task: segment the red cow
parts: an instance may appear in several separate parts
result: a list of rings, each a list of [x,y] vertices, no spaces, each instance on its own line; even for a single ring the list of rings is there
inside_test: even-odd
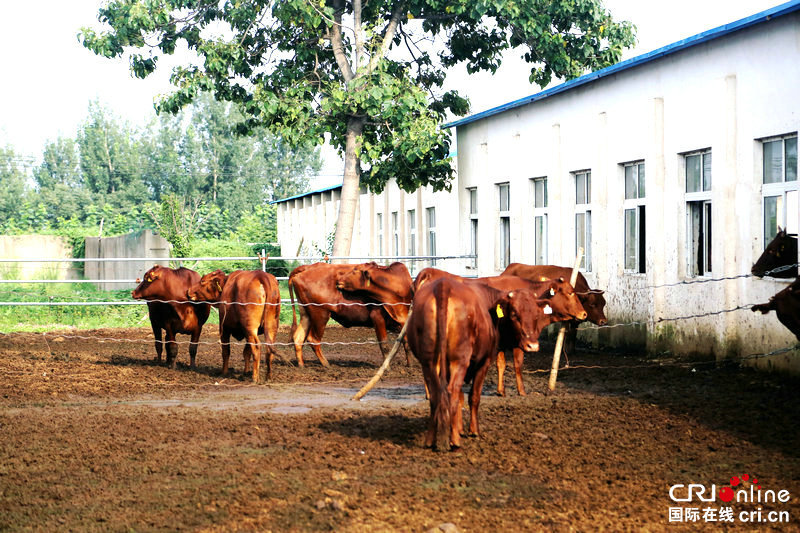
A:
[[[587,320],[602,327],[608,323],[604,312],[606,301],[603,295],[604,291],[591,289],[582,273],[579,272],[575,284],[575,290],[587,314]],[[511,263],[501,275],[513,275],[536,281],[559,278],[570,279],[572,269],[568,267],[563,267],[552,265],[529,265],[518,263]],[[574,353],[578,327],[583,320],[568,320],[563,352],[568,355]]]
[[[770,298],[769,303],[754,305],[751,309],[753,312],[760,311],[763,315],[774,309],[780,322],[785,326],[800,340],[800,278],[797,278],[793,283]]]
[[[338,289],[350,293],[355,292],[367,297],[377,303],[381,303],[386,312],[401,328],[406,322],[413,296],[413,283],[407,267],[403,263],[395,262],[387,266],[381,266],[374,262],[353,265],[352,269],[338,273],[336,285]],[[407,344],[404,339],[404,345],[406,352],[407,363],[410,364],[410,356]]]
[[[132,293],[132,298],[148,300],[149,317],[155,339],[156,359],[160,364],[162,357],[162,328],[165,332],[167,349],[166,364],[174,369],[178,350],[174,337],[178,333],[191,334],[190,351],[191,368],[195,368],[198,343],[202,328],[208,317],[211,307],[207,304],[182,303],[166,302],[171,300],[186,301],[186,291],[199,281],[200,277],[197,272],[184,268],[173,269],[156,265],[145,273],[144,278]]]
[[[476,278],[463,278],[435,268],[424,268],[416,278],[415,284],[418,289],[427,282],[444,277],[461,280],[467,283],[478,283],[487,285],[498,290],[508,291],[525,288],[532,291],[538,298],[549,299],[551,307],[549,313],[543,314],[538,318],[541,329],[556,321],[586,320],[587,314],[573,288],[563,278],[541,281],[534,281],[511,275],[506,275]],[[522,378],[522,369],[524,354],[520,349],[513,349],[513,359],[517,389],[520,395],[526,395]],[[512,352],[510,348],[499,353],[497,357],[498,381],[498,394],[505,396],[504,379],[504,374],[506,366],[506,358]]]
[[[751,273],[756,276],[761,277],[767,275],[777,278],[790,279],[798,276],[798,240],[796,234],[788,234],[786,230],[779,230],[776,236],[767,246],[761,255],[751,269]],[[772,270],[781,269],[774,272]]]
[[[260,352],[259,334],[264,334],[267,354],[267,379],[271,379],[272,365],[275,352],[273,344],[277,333],[280,311],[280,292],[277,280],[273,275],[260,271],[234,271],[229,276],[219,269],[203,276],[186,294],[191,301],[208,301],[218,308],[220,319],[220,340],[222,347],[223,375],[227,375],[230,355],[230,336],[238,340],[247,339],[244,351],[245,373],[249,372],[251,356],[253,361],[252,374],[253,381],[258,383],[260,375]]]
[[[478,435],[479,429],[477,416],[483,382],[492,359],[502,349],[515,346],[524,351],[538,351],[538,316],[549,306],[546,300],[536,300],[532,292],[524,289],[510,292],[500,291],[479,283],[465,283],[451,278],[442,278],[425,284],[415,294],[407,331],[408,341],[412,351],[421,364],[426,386],[429,392],[431,414],[425,440],[425,445],[445,449],[448,445],[460,447],[463,424],[461,414],[461,386],[472,381],[469,397],[470,413],[469,434]]]
[[[382,305],[378,305],[370,298],[356,292],[344,294],[336,288],[338,274],[352,270],[353,265],[339,264],[316,263],[298,267],[290,273],[288,284],[293,310],[293,319],[291,334],[299,366],[304,366],[302,352],[303,344],[308,341],[323,366],[330,366],[322,352],[320,345],[326,324],[331,317],[344,327],[360,326],[365,327],[374,327],[383,353],[386,348],[387,328],[399,331],[399,325]],[[299,309],[300,319],[298,324],[294,306],[295,293],[300,304]]]

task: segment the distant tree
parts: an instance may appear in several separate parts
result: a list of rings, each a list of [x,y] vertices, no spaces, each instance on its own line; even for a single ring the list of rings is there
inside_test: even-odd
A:
[[[571,78],[618,61],[623,48],[634,43],[631,24],[615,22],[598,0],[458,0],[447,2],[436,0],[118,0],[100,9],[99,16],[111,29],[100,33],[86,27],[82,32],[83,44],[100,56],[117,57],[130,50],[132,73],[143,78],[155,70],[160,53],[173,54],[180,39],[200,55],[203,64],[176,69],[172,78],[177,90],[159,103],[159,109],[176,112],[203,91],[213,90],[217,99],[239,102],[245,110],[244,130],[265,125],[293,146],[322,143],[326,134],[346,159],[334,250],[335,255],[349,254],[361,179],[374,191],[381,191],[391,177],[407,192],[428,184],[437,190],[450,187],[449,136],[437,126],[449,114],[464,115],[469,103],[455,91],[441,92],[447,68],[464,62],[469,72],[497,70],[504,51],[519,47],[525,60],[532,64],[530,80],[544,86],[554,77]]]
[[[83,186],[81,175],[79,154],[73,139],[59,137],[56,141],[48,142],[44,148],[41,165],[34,169],[34,177],[39,189],[53,188],[57,183],[70,188],[78,188]]]
[[[171,193],[163,196],[157,209],[151,211],[150,215],[159,232],[173,247],[171,256],[179,258],[189,256],[191,249],[191,242],[197,231],[199,223],[198,214],[198,204],[187,204],[185,199]]]
[[[24,167],[20,158],[10,146],[0,147],[0,225],[3,229],[14,228],[27,225],[27,220],[21,220],[20,209],[24,204],[31,205],[32,198],[26,180]]]
[[[136,143],[137,135],[131,127],[120,123],[112,113],[97,102],[92,102],[89,107],[89,116],[78,133],[77,140],[80,152],[80,165],[83,184],[101,201],[110,201],[120,204],[147,200],[147,191],[142,181],[140,151]]]

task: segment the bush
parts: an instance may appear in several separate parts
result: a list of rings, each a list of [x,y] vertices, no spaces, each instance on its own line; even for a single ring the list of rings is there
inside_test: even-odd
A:
[[[206,239],[204,240],[196,240],[191,243],[190,252],[190,257],[252,257],[255,255],[251,247],[246,244],[235,240],[215,239]],[[256,260],[228,260],[224,261],[203,261],[198,264],[196,270],[202,275],[220,269],[227,273],[237,270],[256,270],[261,268],[260,261]]]

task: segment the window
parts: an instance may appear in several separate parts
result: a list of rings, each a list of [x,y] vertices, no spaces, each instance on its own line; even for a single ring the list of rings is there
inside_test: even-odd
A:
[[[469,214],[470,224],[470,254],[477,256],[471,260],[471,268],[477,268],[478,220],[478,207],[477,188],[468,188],[469,202],[470,210]]]
[[[408,211],[408,255],[412,256],[416,256],[416,214],[414,209]]]
[[[711,275],[713,266],[712,257],[712,212],[711,197],[712,175],[712,158],[710,149],[685,155],[685,173],[686,185],[688,264],[687,274],[691,277]]]
[[[435,256],[437,252],[436,249],[436,216],[434,207],[426,208],[426,217],[428,232],[428,255]],[[430,263],[432,267],[436,265],[436,259],[431,259]]]
[[[580,265],[585,271],[592,271],[591,240],[592,242],[591,223],[591,171],[583,171],[574,173],[576,195],[575,222],[575,251],[577,255],[577,248],[583,248],[584,254]]]
[[[798,162],[797,153],[798,137],[795,135],[762,141],[763,155],[762,201],[763,205],[763,243],[764,247],[776,236],[779,227],[785,229],[790,233],[798,234],[798,214],[800,210],[798,203]]]
[[[624,206],[625,242],[625,270],[631,272],[646,273],[646,250],[645,197],[645,166],[643,162],[624,164],[625,194]]]
[[[392,212],[391,215],[392,224],[393,246],[393,255],[396,257],[400,255],[400,248],[399,246],[400,242],[399,229],[398,216],[398,212]]]
[[[507,183],[498,184],[499,198],[500,236],[499,234],[500,252],[500,267],[505,268],[510,264],[510,185]]]
[[[377,216],[376,227],[377,225],[377,245],[378,247],[377,254],[379,257],[384,255],[383,238],[384,238],[383,231],[383,217],[380,212]]]
[[[547,180],[546,176],[532,179],[533,185],[533,193],[534,199],[533,204],[534,226],[534,264],[542,265],[547,264],[547,222],[548,216],[547,211],[548,203]]]

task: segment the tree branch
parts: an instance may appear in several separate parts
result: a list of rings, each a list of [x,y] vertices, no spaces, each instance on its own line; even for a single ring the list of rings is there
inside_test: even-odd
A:
[[[354,78],[354,74],[345,52],[343,42],[341,27],[344,0],[337,0],[333,3],[335,11],[334,15],[335,19],[332,27],[328,29],[327,36],[331,43],[334,57],[342,73],[343,78],[345,82],[349,82]]]
[[[371,58],[368,65],[363,74],[365,76],[371,74],[376,68],[381,59],[385,56],[394,36],[401,17],[405,12],[406,6],[404,1],[400,1],[395,5],[389,22],[386,27],[381,45],[376,52]]]

